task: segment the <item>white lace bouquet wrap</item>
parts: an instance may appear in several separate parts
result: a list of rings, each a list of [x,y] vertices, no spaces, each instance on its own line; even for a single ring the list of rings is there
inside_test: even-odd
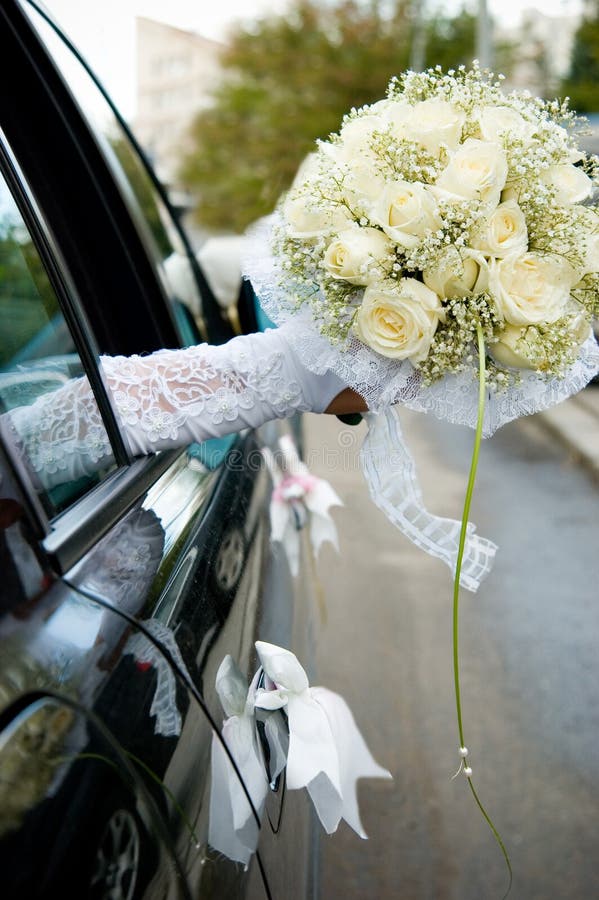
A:
[[[477,332],[485,339],[486,395],[482,432],[485,437],[510,420],[548,408],[584,387],[599,369],[599,350],[591,332],[591,319],[599,310],[599,217],[591,199],[599,179],[597,158],[584,156],[575,143],[573,114],[562,104],[501,91],[501,82],[475,68],[471,71],[410,73],[391,81],[386,99],[347,114],[338,133],[321,142],[302,165],[290,190],[273,216],[258,223],[250,232],[244,268],[266,312],[276,324],[293,323],[294,346],[306,367],[319,375],[331,371],[364,397],[369,409],[369,432],[361,455],[372,498],[407,536],[455,570],[460,523],[434,516],[425,510],[412,459],[402,438],[396,404],[475,428],[479,411]],[[490,568],[496,546],[478,535],[469,524],[461,576],[462,585],[474,591]]]

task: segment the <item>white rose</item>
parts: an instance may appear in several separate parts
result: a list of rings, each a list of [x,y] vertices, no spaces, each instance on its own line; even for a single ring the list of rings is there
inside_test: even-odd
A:
[[[342,127],[340,133],[341,142],[333,145],[337,150],[341,159],[351,162],[357,153],[364,152],[370,152],[369,145],[374,133],[384,131],[386,126],[383,116],[364,114],[348,120]]]
[[[390,106],[394,104],[394,101],[388,98],[384,98],[366,106],[362,108],[366,110],[368,115],[375,115],[385,117]]]
[[[340,205],[325,207],[316,204],[311,196],[292,192],[287,197],[283,206],[283,213],[286,223],[287,234],[291,237],[298,238],[307,238],[316,237],[340,230],[348,225],[350,220],[350,213],[345,207]]]
[[[386,124],[392,135],[399,139],[403,139],[409,137],[408,131],[411,120],[413,108],[410,104],[402,100],[389,100],[384,110],[384,117]]]
[[[374,132],[385,129],[385,123],[380,116],[363,115],[348,121],[342,128],[340,142],[320,144],[322,151],[329,163],[329,171],[336,169],[333,173],[343,186],[344,197],[352,208],[356,210],[358,215],[366,212],[371,202],[380,195],[384,185],[384,179],[378,172],[380,165],[378,158],[371,148],[369,142]]]
[[[535,358],[530,353],[530,345],[527,345],[527,339],[531,334],[531,342],[533,347],[535,346],[536,326],[522,327],[507,324],[500,335],[500,340],[496,343],[489,345],[489,352],[496,362],[508,367],[530,369],[545,369],[548,365],[543,359]],[[579,349],[591,334],[591,326],[586,316],[580,311],[573,315],[568,328],[575,349]]]
[[[536,129],[535,125],[527,121],[522,115],[512,108],[504,106],[485,106],[480,109],[475,117],[478,123],[481,138],[486,141],[496,142],[501,144],[504,137],[510,137],[518,139],[525,143],[529,143]]]
[[[353,327],[359,339],[373,350],[386,357],[400,360],[409,359],[415,363],[423,361],[427,356],[439,321],[444,319],[444,312],[439,299],[435,293],[415,278],[403,278],[398,283],[386,282],[367,287]]]
[[[508,167],[505,151],[496,143],[468,138],[460,148],[454,153],[445,169],[436,181],[436,188],[456,197],[467,199],[477,199],[494,206],[498,205],[501,192],[506,182]]]
[[[540,177],[543,182],[555,190],[557,202],[564,205],[579,203],[588,197],[592,191],[592,183],[589,177],[579,167],[568,164],[550,166],[541,172]]]
[[[290,192],[302,186],[304,182],[312,181],[322,173],[323,169],[323,159],[320,153],[316,152],[310,152],[304,157],[297,170],[293,181],[290,188]]]
[[[419,182],[412,183],[401,180],[386,185],[379,199],[372,207],[371,220],[382,227],[385,232],[393,241],[406,248],[414,248],[428,231],[438,229],[441,224],[435,199],[427,188]]]
[[[592,328],[591,323],[586,315],[581,310],[572,317],[569,327],[570,334],[577,347],[580,348],[592,334]]]
[[[525,355],[526,349],[525,339],[528,331],[528,327],[521,327],[507,324],[501,333],[499,341],[488,345],[488,351],[495,361],[501,365],[511,368],[536,369],[537,363]]]
[[[473,247],[492,257],[503,257],[513,254],[522,255],[528,248],[528,237],[526,221],[522,210],[515,200],[507,200],[499,205],[487,219],[483,221],[472,240]]]
[[[409,140],[417,142],[434,157],[439,157],[442,146],[454,151],[459,145],[466,117],[464,112],[447,101],[435,97],[415,104],[411,109],[405,125],[405,135],[402,123],[401,134]]]
[[[521,189],[511,185],[505,187],[501,194],[501,203],[506,202],[512,200],[519,203],[520,193],[521,195]]]
[[[456,252],[448,253],[442,261],[437,266],[425,269],[423,273],[423,282],[441,298],[452,298],[468,296],[477,293],[481,293],[487,289],[489,275],[487,262],[482,254],[467,249],[460,254]]]
[[[350,206],[357,214],[368,213],[373,204],[383,193],[386,183],[384,179],[377,171],[376,165],[358,156],[351,165],[341,168],[340,172],[343,184],[343,193]]]
[[[324,256],[323,265],[327,272],[337,279],[344,280],[356,285],[366,285],[376,276],[381,277],[380,263],[393,252],[393,244],[384,234],[374,228],[362,228],[357,227],[343,230],[328,247]]]
[[[585,314],[580,312],[573,318],[572,323],[569,329],[573,339],[576,343],[579,349],[590,338],[593,333],[592,325]]]
[[[576,276],[571,266],[563,258],[538,255],[532,252],[516,257],[508,257],[502,260],[492,262],[490,267],[489,290],[496,302],[500,313],[508,323],[516,325],[528,325],[554,322],[562,315],[569,298],[571,287]]]

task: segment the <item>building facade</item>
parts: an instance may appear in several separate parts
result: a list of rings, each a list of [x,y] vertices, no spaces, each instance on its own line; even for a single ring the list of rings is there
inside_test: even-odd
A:
[[[219,57],[225,45],[192,32],[139,16],[136,21],[137,51],[137,113],[133,123],[136,136],[152,161],[160,178],[168,185],[177,186],[177,169],[187,146],[189,128],[194,116],[211,102],[211,94],[221,76]]]

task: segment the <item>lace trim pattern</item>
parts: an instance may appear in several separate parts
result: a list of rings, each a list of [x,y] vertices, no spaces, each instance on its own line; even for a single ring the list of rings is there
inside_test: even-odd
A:
[[[130,440],[133,452],[147,452],[169,445],[181,446],[192,441],[200,441],[244,427],[260,424],[268,418],[286,417],[307,406],[302,403],[302,391],[299,382],[286,378],[284,354],[281,346],[264,353],[256,352],[253,343],[257,336],[236,339],[223,346],[200,345],[182,350],[163,350],[146,357],[102,357],[102,364],[117,412]]]
[[[101,357],[105,380],[126,440],[133,455],[180,447],[195,441],[200,442],[247,427],[256,427],[271,419],[285,417],[310,409],[310,403],[287,351],[288,346],[280,332],[272,330],[266,333],[236,338],[225,345],[215,346],[204,344],[181,350],[162,350],[147,356]],[[10,429],[14,443],[26,458],[30,467],[46,489],[96,472],[113,461],[111,445],[88,380],[81,378],[66,383],[56,390],[38,397],[31,405],[13,409],[1,422]]]
[[[26,456],[29,466],[47,489],[59,484],[96,473],[112,461],[111,446],[94,396],[86,377],[67,382],[57,390],[39,397],[30,405],[13,409],[7,415],[2,417],[12,433],[13,442]]]

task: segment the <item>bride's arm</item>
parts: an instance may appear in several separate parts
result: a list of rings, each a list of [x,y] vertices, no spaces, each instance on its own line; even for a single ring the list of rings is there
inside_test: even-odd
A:
[[[284,326],[279,329],[238,337],[220,346],[204,344],[177,350],[162,350],[146,356],[100,358],[107,387],[126,443],[133,456],[202,441],[305,411],[340,414],[365,410],[364,401],[331,372],[318,376],[306,369],[294,347],[293,326]],[[90,385],[85,378],[72,381],[51,393],[39,397],[31,406],[14,409],[4,417],[31,464],[46,488],[96,471],[112,461],[110,445]]]
[[[304,366],[294,347],[294,331],[291,325],[282,328],[235,338],[220,346],[204,344],[180,350],[163,350],[144,357],[102,357],[102,366],[125,437],[133,454],[145,453],[224,435],[248,427],[256,427],[272,419],[288,417],[297,412],[335,412],[349,403],[347,397],[339,398],[347,388],[335,374],[315,375]]]

